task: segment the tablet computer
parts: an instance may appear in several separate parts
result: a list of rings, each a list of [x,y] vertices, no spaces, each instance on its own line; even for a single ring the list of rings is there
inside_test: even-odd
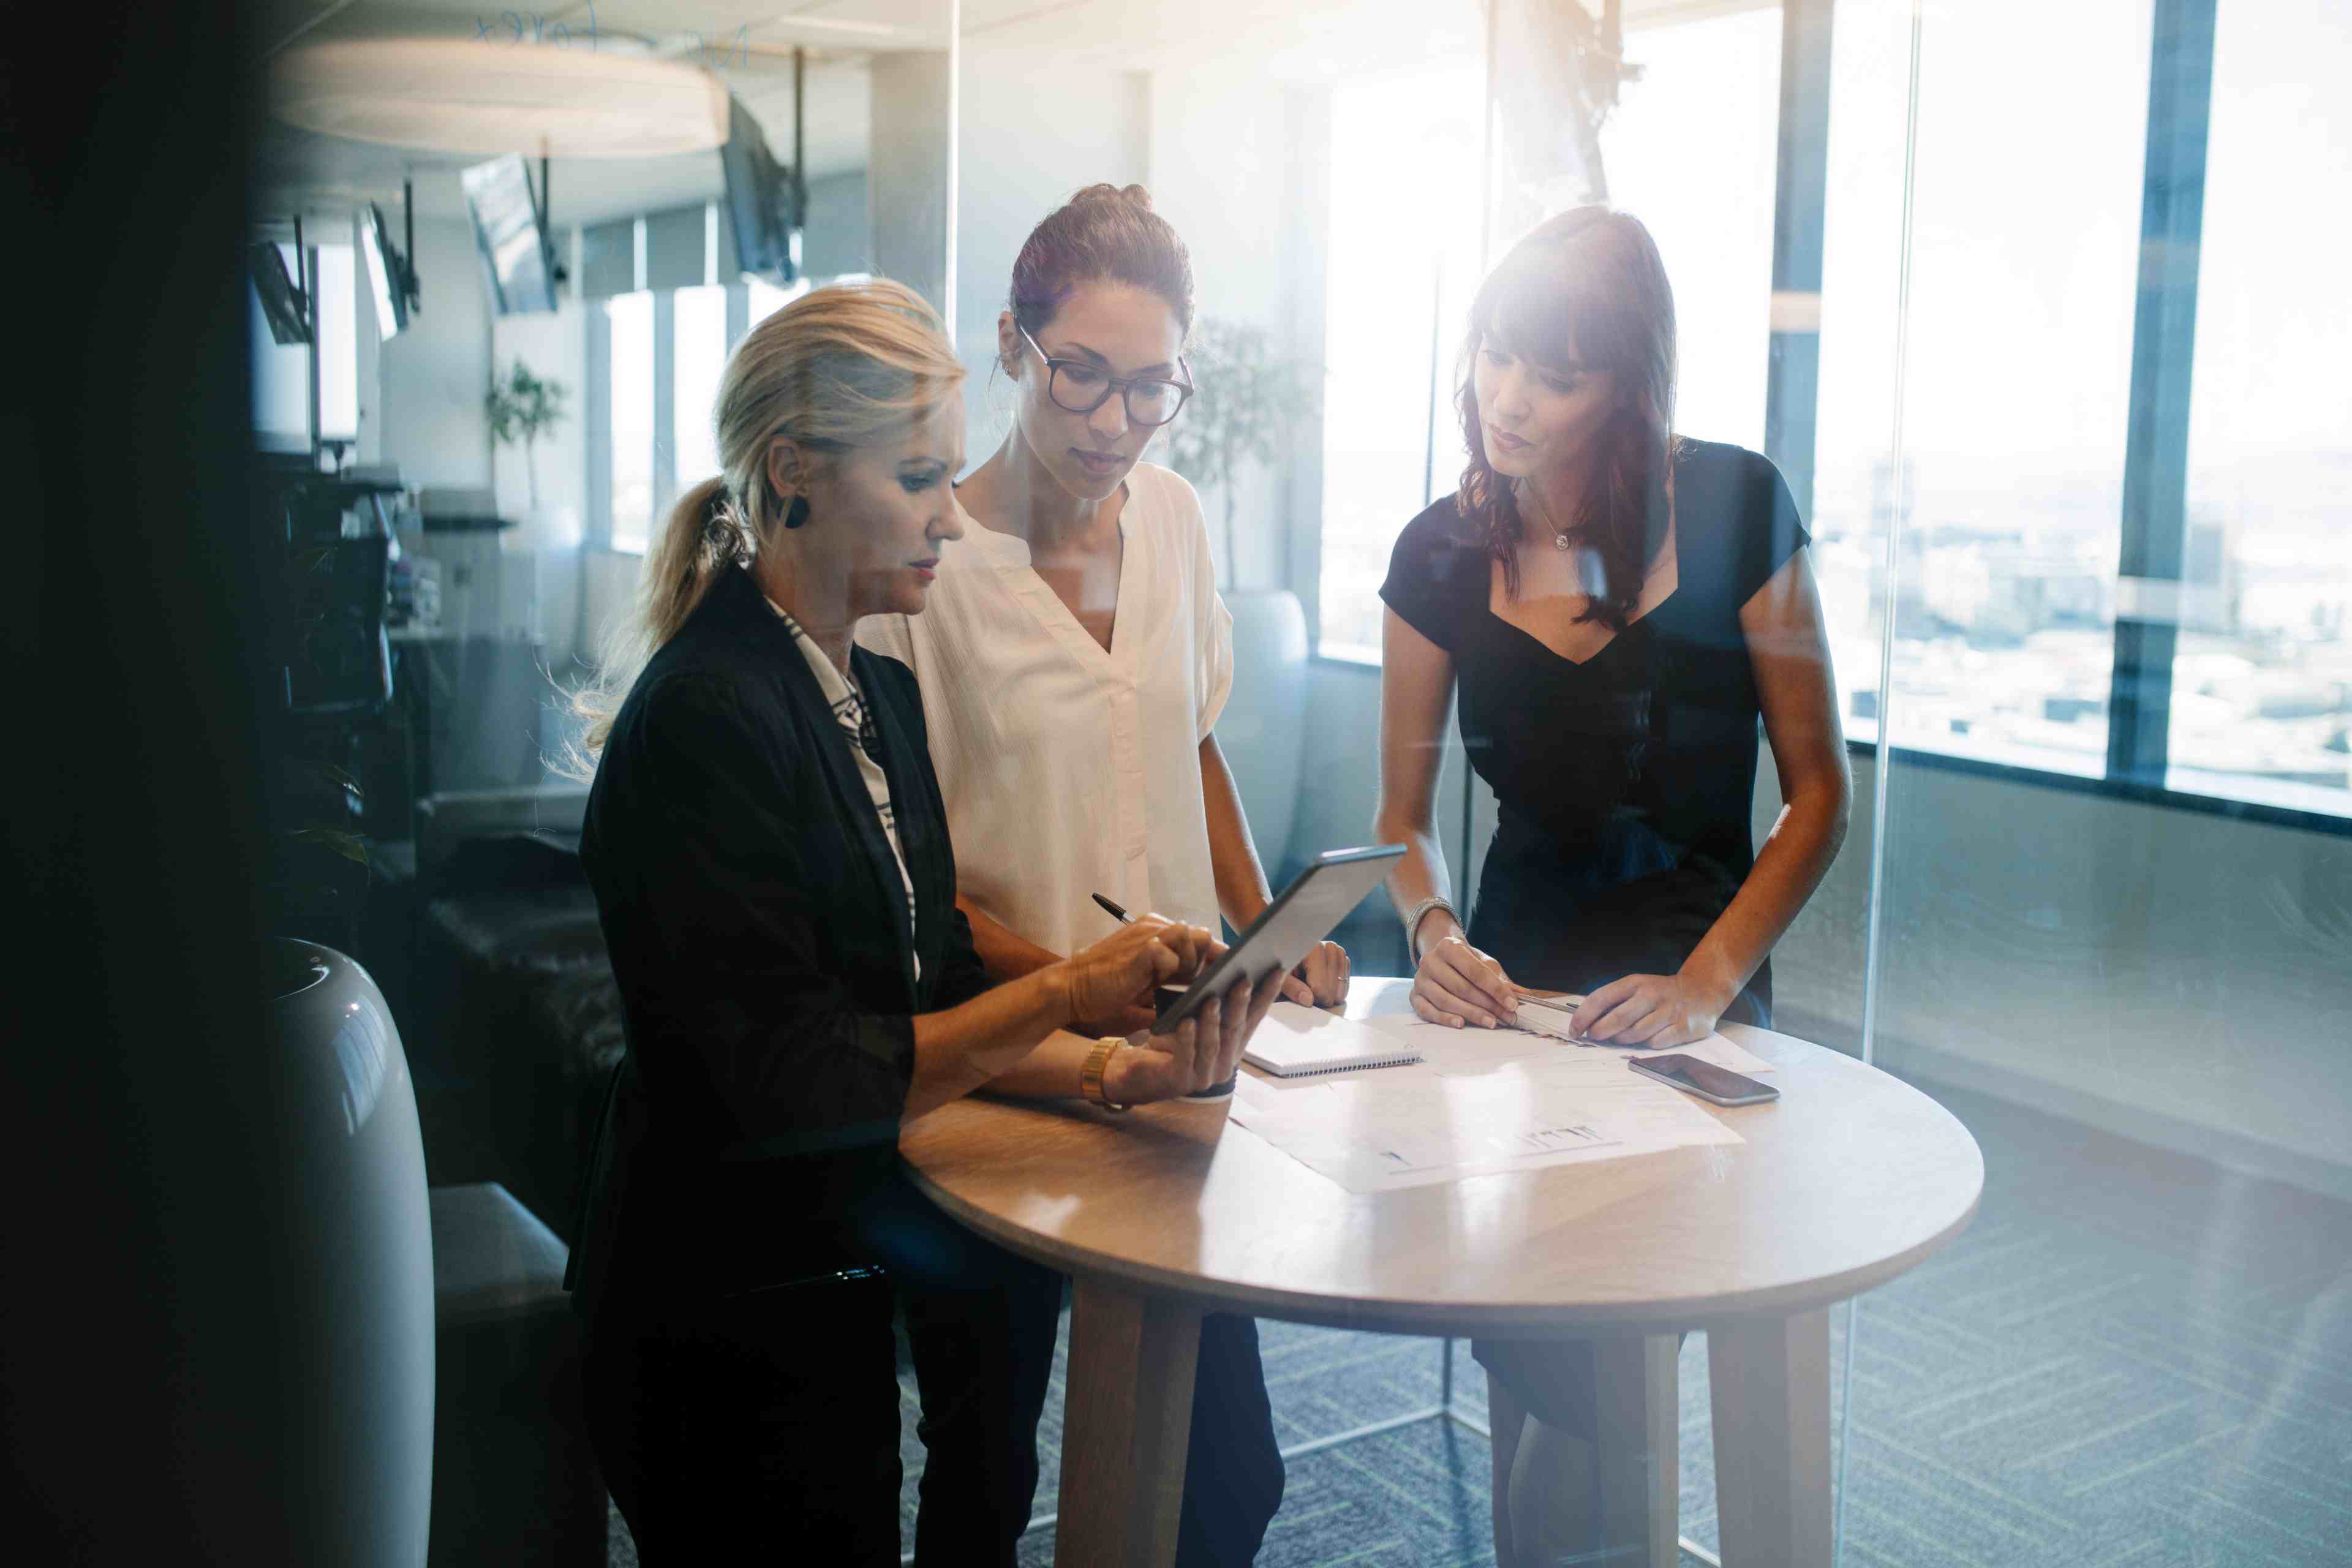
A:
[[[1217,995],[1244,975],[1254,986],[1270,973],[1293,970],[1380,883],[1405,848],[1402,844],[1328,852],[1318,857],[1240,935],[1235,943],[1179,994],[1163,1000],[1158,1010],[1154,1032],[1165,1032],[1189,1017],[1206,997]]]

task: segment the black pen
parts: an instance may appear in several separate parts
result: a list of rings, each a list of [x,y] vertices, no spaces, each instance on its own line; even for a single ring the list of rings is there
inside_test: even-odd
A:
[[[1134,923],[1134,918],[1118,904],[1098,893],[1090,894],[1094,901],[1123,924]],[[1182,986],[1170,987],[1157,987],[1164,1001],[1182,994]]]
[[[1117,903],[1098,893],[1089,894],[1094,901],[1115,918],[1123,923],[1133,923],[1133,917]],[[1304,961],[1291,972],[1294,978],[1304,980]]]

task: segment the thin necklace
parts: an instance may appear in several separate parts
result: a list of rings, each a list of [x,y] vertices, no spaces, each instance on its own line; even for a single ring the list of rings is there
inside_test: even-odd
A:
[[[1555,550],[1565,552],[1572,548],[1573,541],[1570,533],[1555,526],[1553,542]],[[1541,507],[1540,499],[1537,498],[1539,510],[1544,511],[1546,523],[1549,523],[1549,509]],[[1528,486],[1526,492],[1532,498],[1534,494],[1532,486]]]

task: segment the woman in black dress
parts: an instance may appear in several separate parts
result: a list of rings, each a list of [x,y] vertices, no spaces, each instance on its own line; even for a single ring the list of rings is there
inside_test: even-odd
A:
[[[852,646],[859,616],[919,613],[940,552],[962,532],[950,482],[961,464],[961,372],[928,305],[899,284],[879,281],[808,293],[755,328],[728,363],[715,416],[724,474],[688,491],[646,559],[637,647],[615,659],[628,695],[612,710],[617,679],[583,696],[597,764],[581,842],[624,1005],[627,1047],[599,1137],[572,1281],[588,1325],[584,1381],[589,1428],[605,1478],[647,1563],[765,1560],[896,1567],[900,1473],[891,1297],[905,1310],[929,1456],[917,1524],[918,1563],[1011,1565],[1037,1479],[1034,1434],[1048,1377],[1060,1281],[950,1223],[910,1186],[895,1152],[899,1123],[973,1089],[1087,1099],[1110,1110],[1194,1092],[1232,1075],[1247,1030],[1275,994],[1234,988],[1202,1024],[1147,1040],[1071,1037],[1073,1019],[1112,1016],[1221,952],[1207,931],[1149,917],[1066,959],[992,988],[956,905],[954,864],[914,680],[906,667]]]
[[[1844,836],[1851,788],[1818,599],[1792,499],[1770,461],[1744,448],[1680,437],[1673,429],[1675,343],[1671,290],[1649,233],[1633,217],[1594,205],[1550,218],[1513,247],[1476,295],[1457,401],[1470,458],[1459,488],[1404,528],[1381,591],[1385,614],[1380,838],[1410,846],[1389,882],[1417,966],[1411,1003],[1425,1021],[1489,1028],[1510,1022],[1520,990],[1583,994],[1574,1025],[1591,1038],[1664,1047],[1702,1039],[1720,1021],[1770,1024],[1769,951],[1817,886]],[[1570,1343],[1478,1343],[1493,1401],[1498,1562],[1547,1564],[1597,1529],[1589,1496],[1566,1496],[1534,1478],[1584,1474],[1593,1433],[1591,1347]],[[1472,765],[1496,792],[1500,814],[1467,931],[1454,910],[1432,810],[1445,710],[1458,683],[1461,733]],[[1759,854],[1749,827],[1761,719],[1786,805]]]

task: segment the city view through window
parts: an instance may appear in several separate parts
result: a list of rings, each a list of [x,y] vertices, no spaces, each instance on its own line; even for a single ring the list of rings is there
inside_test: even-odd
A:
[[[1927,15],[1919,49],[1900,495],[1894,463],[1910,29],[1902,7],[1840,6],[1834,41],[1815,487],[1808,517],[1848,734],[1922,750],[2091,778],[2105,774],[2117,612],[2175,616],[2165,782],[2176,791],[2352,816],[2352,329],[2335,275],[2352,245],[2352,110],[2316,84],[2352,79],[2352,19],[2323,0],[2221,14],[2216,42],[2196,312],[2186,531],[2179,584],[2118,578],[2149,89],[2150,0],[2101,0],[2059,8],[1996,0]],[[1602,135],[1612,200],[1650,225],[1675,281],[1682,334],[1681,429],[1691,436],[1762,447],[1780,17],[1770,7],[1630,33],[1626,55],[1644,68]],[[1326,653],[1377,658],[1381,577],[1396,531],[1422,504],[1431,262],[1412,280],[1371,236],[1394,215],[1349,192],[1377,174],[1396,188],[1395,148],[1349,134],[1349,89],[1335,103],[1322,639]],[[1446,289],[1433,483],[1443,494],[1461,470],[1462,446],[1446,404],[1466,289]],[[1889,700],[1880,690],[1888,540],[1901,502]],[[1342,343],[1385,342],[1385,369],[1341,375]]]

